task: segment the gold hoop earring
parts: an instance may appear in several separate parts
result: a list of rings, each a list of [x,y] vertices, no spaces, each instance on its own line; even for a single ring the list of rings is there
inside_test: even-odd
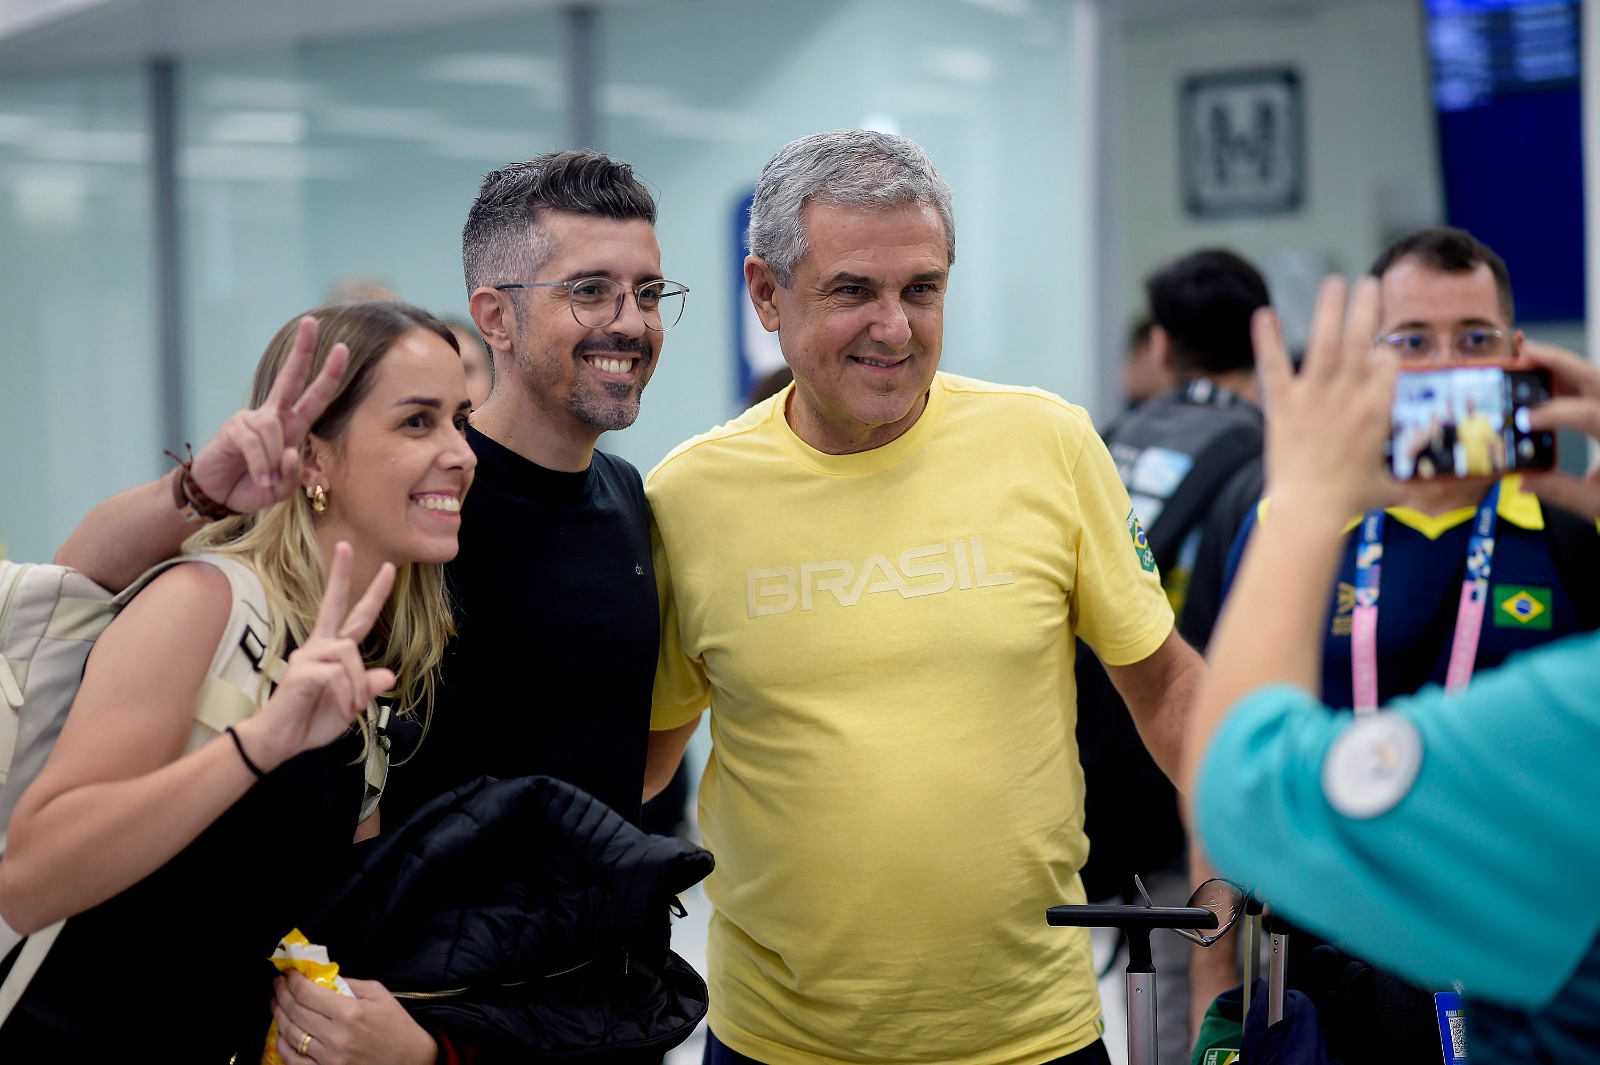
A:
[[[305,487],[304,491],[314,513],[319,514],[324,513],[327,509],[328,504],[325,489],[320,485],[320,484]]]

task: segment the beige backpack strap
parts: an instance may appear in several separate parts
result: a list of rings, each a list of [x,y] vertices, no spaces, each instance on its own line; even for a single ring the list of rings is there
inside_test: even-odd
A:
[[[218,643],[198,700],[187,750],[192,750],[256,712],[264,703],[273,686],[282,676],[284,661],[267,655],[272,629],[266,594],[258,575],[249,566],[230,556],[203,553],[181,557],[188,561],[204,563],[218,569],[227,577],[233,594],[233,604],[223,636]]]
[[[119,610],[158,575],[177,565],[200,562],[221,571],[228,580],[233,600],[230,614],[201,687],[190,735],[185,747],[187,754],[257,711],[272,688],[261,683],[263,673],[273,684],[282,676],[283,660],[266,656],[272,630],[266,594],[258,576],[248,565],[230,556],[210,553],[186,553],[167,559],[148,570],[114,598],[114,606]]]
[[[271,629],[265,592],[255,571],[228,555],[200,554],[183,557],[214,566],[226,574],[234,593],[234,604],[224,636],[219,643],[199,699],[188,748],[193,749],[256,712],[272,688],[260,682],[263,675],[275,686],[287,665],[282,658],[266,655]],[[366,728],[371,740],[367,746],[365,770],[366,787],[360,817],[364,821],[378,805],[387,778],[389,740],[386,733],[390,709],[375,702],[364,711]]]

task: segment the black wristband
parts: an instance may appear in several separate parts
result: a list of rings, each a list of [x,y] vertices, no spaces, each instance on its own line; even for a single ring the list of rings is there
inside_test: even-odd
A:
[[[224,730],[231,738],[243,762],[258,780],[264,779],[265,774],[251,759],[245,751],[241,740],[234,727],[230,726]]]

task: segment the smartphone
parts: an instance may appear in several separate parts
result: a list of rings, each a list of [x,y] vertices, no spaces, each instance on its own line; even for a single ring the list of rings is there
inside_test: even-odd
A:
[[[1490,478],[1513,472],[1554,469],[1556,462],[1555,433],[1528,430],[1528,411],[1551,397],[1549,372],[1526,363],[1403,367],[1396,384],[1388,451],[1391,472],[1397,480],[1444,478]]]

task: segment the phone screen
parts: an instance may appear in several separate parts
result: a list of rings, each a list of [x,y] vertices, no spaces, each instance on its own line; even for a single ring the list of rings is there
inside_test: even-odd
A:
[[[1528,409],[1550,399],[1549,373],[1540,369],[1487,365],[1432,367],[1402,371],[1398,377],[1393,405],[1389,455],[1392,474],[1398,479],[1490,477],[1523,470],[1548,470],[1555,466],[1555,437],[1551,431],[1529,432]]]

